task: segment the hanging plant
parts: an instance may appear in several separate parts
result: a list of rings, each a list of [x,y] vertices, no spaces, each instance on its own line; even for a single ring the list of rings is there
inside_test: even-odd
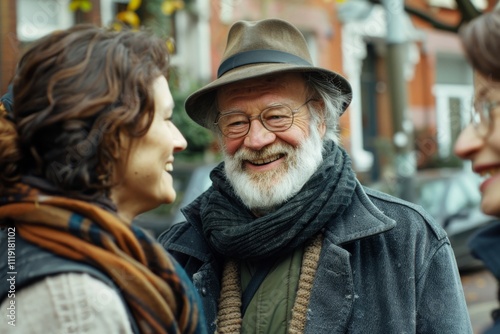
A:
[[[113,25],[116,30],[121,30],[121,25],[125,24],[134,28],[138,28],[141,22],[139,17],[135,11],[141,6],[142,0],[131,0],[128,4],[126,10],[121,12],[117,13],[116,17],[115,17],[118,22],[114,23]]]

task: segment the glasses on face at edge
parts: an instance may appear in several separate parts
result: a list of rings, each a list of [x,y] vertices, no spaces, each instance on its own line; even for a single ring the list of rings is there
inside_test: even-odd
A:
[[[251,121],[258,118],[263,126],[269,131],[274,132],[282,132],[288,130],[292,125],[294,121],[294,116],[299,110],[310,102],[315,100],[314,98],[310,98],[305,103],[294,109],[283,103],[276,103],[269,106],[262,110],[259,115],[251,117],[241,111],[221,112],[214,124],[217,125],[222,134],[227,137],[233,139],[239,138],[245,136],[249,133]]]
[[[496,101],[492,102],[484,99],[478,99],[473,101],[473,108],[471,108],[471,122],[478,136],[482,138],[486,137],[491,132],[492,128],[492,123],[493,111],[500,105],[500,101]]]

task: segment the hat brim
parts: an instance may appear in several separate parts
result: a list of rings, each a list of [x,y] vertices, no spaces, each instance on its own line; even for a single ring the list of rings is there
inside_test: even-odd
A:
[[[186,100],[185,105],[186,112],[195,122],[204,127],[208,128],[207,119],[214,119],[207,117],[208,106],[214,103],[215,95],[217,89],[225,85],[249,79],[272,74],[286,73],[295,72],[308,73],[321,76],[331,81],[332,85],[340,89],[341,93],[347,97],[348,101],[343,105],[342,115],[352,99],[352,92],[351,87],[347,80],[339,74],[325,69],[311,66],[300,66],[292,64],[278,63],[267,63],[265,64],[251,64],[233,69],[217,79],[191,94]]]

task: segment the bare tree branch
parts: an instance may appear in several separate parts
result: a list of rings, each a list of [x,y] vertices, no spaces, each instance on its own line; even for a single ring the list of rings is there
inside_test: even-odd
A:
[[[436,19],[432,16],[422,10],[409,6],[405,4],[404,8],[407,13],[414,16],[424,20],[429,23],[435,28],[440,30],[452,32],[457,33],[459,28],[462,23],[462,19],[458,24],[454,25],[442,22]]]
[[[450,32],[457,33],[461,25],[470,21],[483,13],[475,7],[470,0],[455,0],[457,4],[457,10],[461,13],[461,18],[459,22],[455,25],[444,22],[437,19],[432,15],[428,13],[423,10],[404,4],[404,10],[409,14],[419,18],[431,24],[435,28],[441,30]],[[381,4],[381,0],[368,0],[372,3],[377,4]]]

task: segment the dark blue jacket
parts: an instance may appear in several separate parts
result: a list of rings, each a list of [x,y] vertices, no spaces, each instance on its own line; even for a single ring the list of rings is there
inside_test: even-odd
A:
[[[382,193],[367,189],[358,184],[351,205],[340,218],[328,223],[324,232],[325,236],[318,267],[312,290],[304,334],[332,334],[337,333],[378,334],[427,333],[450,334],[465,334],[473,332],[454,255],[445,232],[430,216],[419,207]],[[159,237],[159,241],[172,253],[191,276],[195,286],[201,294],[210,333],[215,331],[218,300],[220,292],[220,283],[223,260],[214,253],[204,239],[202,233],[188,222],[175,225]]]
[[[473,236],[471,238],[469,242],[469,246],[473,255],[482,261],[488,269],[494,275],[498,282],[500,282],[500,221],[490,225],[486,226]],[[500,334],[500,309],[497,309],[492,312],[492,316],[494,323],[492,327],[487,330],[484,334]],[[500,300],[500,291],[498,291],[499,298]]]
[[[13,89],[12,85],[9,85],[8,88],[7,92],[1,97],[0,96],[0,101],[5,107],[7,111],[12,111],[13,109]]]

